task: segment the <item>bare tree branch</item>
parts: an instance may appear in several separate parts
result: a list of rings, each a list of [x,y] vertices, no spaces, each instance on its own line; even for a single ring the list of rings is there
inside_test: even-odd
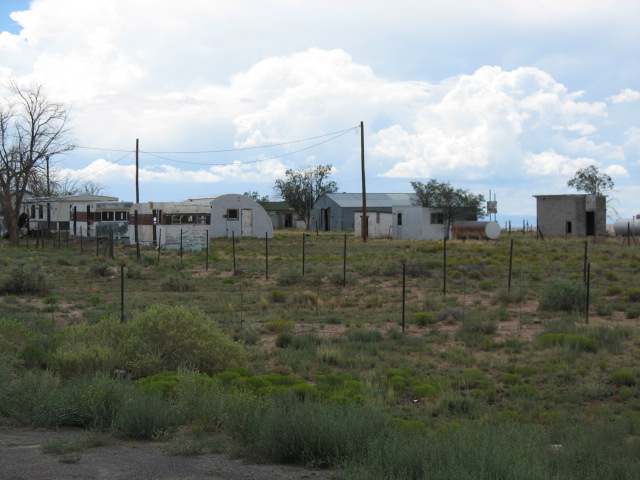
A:
[[[12,243],[18,243],[19,234],[18,223],[23,199],[30,185],[36,185],[46,173],[46,163],[53,156],[70,151],[74,148],[68,127],[69,109],[63,104],[49,101],[41,85],[23,86],[13,79],[6,87],[12,95],[5,105],[0,105],[0,204],[4,210],[5,221]]]

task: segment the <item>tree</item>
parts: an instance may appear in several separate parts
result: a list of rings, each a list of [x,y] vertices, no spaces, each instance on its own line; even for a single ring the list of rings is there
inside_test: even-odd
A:
[[[50,157],[73,149],[74,147],[69,138],[68,121],[69,110],[64,104],[53,102],[48,99],[41,85],[23,86],[12,80],[6,87],[12,96],[0,106],[0,205],[4,213],[5,222],[11,243],[17,244],[19,240],[19,219],[22,203],[29,186],[34,184],[46,174],[46,165]]]
[[[307,226],[309,226],[310,216],[311,209],[318,198],[324,194],[337,192],[338,187],[336,182],[328,179],[332,172],[332,165],[321,165],[314,168],[307,169],[303,171],[294,171],[290,169],[286,171],[286,179],[280,179],[276,180],[274,188],[278,195],[280,197],[288,203],[290,207],[303,217]]]
[[[418,198],[415,204],[420,205],[424,207],[437,208],[443,211],[446,238],[448,238],[448,233],[453,222],[459,220],[465,220],[483,218],[485,215],[483,195],[475,195],[468,190],[460,189],[456,189],[448,182],[439,182],[435,179],[430,179],[427,183],[417,182],[410,182]]]
[[[577,170],[573,178],[566,182],[568,186],[591,195],[601,195],[606,190],[610,190],[613,188],[614,184],[610,176],[603,172],[600,172],[596,166],[590,164],[590,166],[583,168]]]
[[[261,205],[264,206],[264,204],[269,202],[270,200],[268,195],[262,196],[256,191],[252,191],[250,192],[245,192],[243,195],[248,197],[254,200]]]
[[[35,197],[42,197],[57,198],[66,197],[74,195],[100,195],[106,190],[106,186],[98,182],[89,179],[81,181],[72,179],[70,176],[60,176],[58,169],[51,169],[49,177],[43,176],[37,176],[30,181],[27,189],[29,193]]]

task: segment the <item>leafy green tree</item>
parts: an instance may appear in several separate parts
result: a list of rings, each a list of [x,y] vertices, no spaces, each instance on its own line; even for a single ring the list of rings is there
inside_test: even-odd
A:
[[[476,220],[485,216],[484,204],[484,199],[483,195],[476,195],[467,190],[454,188],[449,182],[439,182],[435,179],[430,179],[427,183],[417,182],[410,182],[418,198],[415,204],[426,207],[442,209],[443,213],[446,234],[448,239],[448,233],[453,222],[459,220]]]
[[[260,196],[259,192],[257,191],[252,191],[248,192],[245,192],[243,195],[248,197],[254,200],[261,205],[265,205],[264,204],[269,202],[270,200],[268,195]]]
[[[337,182],[328,179],[332,172],[332,165],[321,165],[314,168],[307,169],[302,171],[295,171],[290,169],[286,171],[286,178],[276,180],[274,188],[278,195],[284,200],[299,214],[304,218],[307,226],[309,225],[310,215],[311,209],[318,198],[324,194],[331,193],[335,193],[338,189]]]
[[[600,172],[596,166],[590,164],[590,166],[583,168],[577,170],[573,178],[566,182],[568,186],[592,195],[601,195],[604,191],[613,189],[614,184],[610,176],[603,172]]]

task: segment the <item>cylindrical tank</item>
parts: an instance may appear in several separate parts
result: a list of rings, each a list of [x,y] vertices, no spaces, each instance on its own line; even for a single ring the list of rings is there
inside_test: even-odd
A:
[[[639,214],[636,218],[626,219],[621,219],[616,221],[614,225],[614,230],[615,234],[621,236],[625,236],[629,234],[629,232],[633,235],[640,235],[640,218]]]
[[[459,238],[496,239],[501,235],[501,229],[497,221],[455,221],[451,227],[451,232],[454,237]]]

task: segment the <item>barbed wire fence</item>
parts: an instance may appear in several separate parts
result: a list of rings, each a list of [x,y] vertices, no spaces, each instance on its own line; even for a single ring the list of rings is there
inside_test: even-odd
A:
[[[640,317],[640,269],[635,261],[612,266],[598,257],[598,246],[588,247],[596,253],[592,260],[586,243],[566,242],[558,254],[570,258],[564,271],[556,266],[529,266],[517,244],[514,263],[513,243],[457,242],[437,242],[371,241],[365,245],[348,235],[318,235],[303,233],[286,235],[284,239],[226,238],[209,240],[209,249],[199,250],[146,248],[138,261],[131,247],[116,247],[113,238],[73,238],[61,234],[25,244],[28,249],[52,249],[83,257],[88,261],[110,261],[121,266],[102,278],[89,279],[79,270],[72,284],[93,283],[99,286],[99,292],[80,292],[88,303],[89,319],[95,321],[98,314],[119,313],[123,322],[134,311],[145,307],[147,301],[167,301],[201,304],[208,312],[228,323],[259,329],[265,322],[282,319],[305,324],[396,325],[403,330],[413,322],[417,313],[428,312],[439,315],[448,310],[461,312],[461,321],[476,315],[498,321],[515,316],[521,322],[530,320],[544,285],[554,278],[566,278],[583,285],[586,296],[580,319],[586,324],[594,317],[603,317],[613,324],[615,319],[633,320]],[[637,259],[637,249],[620,246],[633,258]],[[560,241],[549,248],[558,249]],[[139,265],[148,269],[141,273]]]

